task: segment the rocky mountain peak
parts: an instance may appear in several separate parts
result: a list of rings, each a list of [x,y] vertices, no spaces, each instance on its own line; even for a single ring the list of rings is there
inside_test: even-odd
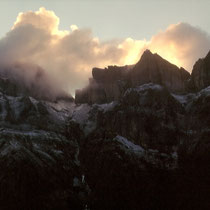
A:
[[[152,83],[161,85],[167,88],[170,92],[183,93],[186,91],[186,81],[189,79],[190,75],[185,69],[179,68],[173,64],[170,63],[157,54],[153,54],[150,50],[146,50],[142,55],[139,61],[136,65],[130,66],[109,66],[103,69],[99,68],[93,68],[92,73],[93,78],[90,80],[90,84],[85,89],[76,91],[76,97],[75,99],[77,103],[102,103],[109,102],[120,99],[126,90],[127,88],[136,87],[143,84]]]
[[[146,65],[153,64],[153,68],[154,66],[154,64],[160,65],[160,63],[165,64],[163,65],[177,66],[169,62],[156,53],[152,53],[149,49],[146,49],[143,53],[140,59],[136,64],[135,66],[136,68],[141,65]]]
[[[195,91],[198,91],[204,88],[205,88],[210,85],[210,51],[209,51],[205,58],[200,59],[197,61],[193,67],[193,68],[190,81],[190,88]]]
[[[185,84],[186,80],[190,77],[190,75],[186,70],[182,68],[178,68],[176,65],[172,64],[157,54],[150,53],[152,52],[148,50],[146,50],[141,57],[139,61],[135,66],[131,72],[131,79],[133,86],[136,86],[151,82],[162,85],[168,88],[170,91],[175,92],[184,92],[186,91]]]
[[[146,57],[150,57],[154,55],[149,49],[146,49],[143,53],[141,57],[141,58]]]

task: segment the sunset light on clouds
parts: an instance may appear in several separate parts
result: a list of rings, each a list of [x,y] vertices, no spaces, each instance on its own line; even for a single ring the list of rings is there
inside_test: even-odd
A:
[[[210,39],[207,33],[198,28],[186,23],[171,24],[165,29],[155,33],[149,41],[141,37],[137,40],[131,37],[124,39],[117,39],[101,41],[99,37],[94,36],[94,32],[89,28],[80,28],[69,20],[69,30],[59,30],[60,19],[54,12],[42,7],[37,11],[20,12],[11,29],[0,41],[0,57],[1,65],[12,65],[17,62],[22,63],[29,63],[40,66],[44,69],[46,75],[49,75],[50,79],[55,85],[60,87],[73,93],[75,89],[82,87],[87,83],[87,78],[91,77],[91,71],[93,67],[104,67],[108,65],[124,65],[135,64],[140,58],[145,49],[150,49],[153,53],[157,53],[161,56],[177,66],[186,68],[188,71],[192,71],[192,66],[197,59],[204,56],[208,51],[210,47]]]

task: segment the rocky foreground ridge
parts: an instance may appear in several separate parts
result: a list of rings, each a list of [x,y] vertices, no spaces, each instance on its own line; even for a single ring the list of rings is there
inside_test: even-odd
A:
[[[210,158],[210,81],[210,68],[209,55],[195,64],[191,75],[183,69],[171,64],[156,54],[146,51],[139,62],[135,66],[115,67],[108,67],[108,69],[93,69],[93,76],[88,87],[83,90],[77,91],[75,101],[70,98],[58,98],[54,101],[50,101],[27,94],[12,88],[14,84],[2,78],[0,83],[0,209],[36,209],[111,210],[121,209],[142,210],[186,210],[190,209],[203,210],[210,208],[210,166],[209,162]]]

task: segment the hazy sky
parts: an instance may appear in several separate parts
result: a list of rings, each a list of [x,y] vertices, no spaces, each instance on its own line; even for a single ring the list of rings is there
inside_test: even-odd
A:
[[[101,39],[123,38],[130,37],[134,39],[149,39],[158,32],[167,28],[169,24],[174,24],[180,22],[186,22],[194,26],[197,26],[210,33],[210,22],[209,18],[210,4],[210,0],[148,0],[144,1],[140,0],[0,0],[0,26],[1,24],[0,37],[1,37],[11,28],[19,12],[23,12],[29,10],[36,11],[42,6],[49,10],[53,10],[60,19],[60,30],[69,29],[69,25],[76,24],[81,28],[86,27],[91,28],[95,36],[97,36]]]

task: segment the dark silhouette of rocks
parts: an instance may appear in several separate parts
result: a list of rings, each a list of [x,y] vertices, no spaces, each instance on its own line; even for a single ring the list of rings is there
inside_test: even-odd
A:
[[[170,63],[166,60],[161,57],[157,54],[153,54],[148,50],[146,50],[141,57],[141,58],[131,71],[130,74],[132,86],[137,86],[151,82],[157,84],[159,84],[165,86],[168,90],[173,92],[180,93],[186,92],[185,82],[189,79],[190,75],[186,70],[182,68],[178,68],[178,67]]]
[[[89,85],[85,88],[81,90],[76,90],[75,99],[76,103],[86,103],[84,102],[93,103],[101,103],[110,102],[114,100],[119,100],[122,95],[126,89],[127,88],[128,78],[128,74],[129,70],[134,66],[126,66],[122,67],[114,66],[110,66],[107,68],[103,69],[97,68],[93,68],[92,73],[93,78],[89,79]]]
[[[133,66],[123,66],[125,67],[110,66],[104,69],[93,68],[92,73],[93,77],[90,81],[87,87],[81,90],[77,90],[75,97],[76,103],[101,103],[110,102],[114,100],[119,100],[122,96],[128,87],[135,87],[144,84],[152,82],[152,83],[159,84],[166,87],[169,91],[177,93],[183,93],[187,91],[186,85],[188,78],[189,80],[190,74],[184,69],[178,67],[170,63],[156,54],[152,54],[149,50],[146,50],[137,64]]]
[[[205,58],[201,59],[198,60],[193,67],[192,74],[191,73],[190,87],[192,90],[197,91],[202,89],[210,85],[210,51]]]
[[[152,83],[148,83],[137,87],[127,89],[122,98],[118,101],[106,104],[80,105],[70,120],[72,122],[78,124],[75,134],[81,133],[80,142],[80,159],[83,164],[88,183],[91,189],[90,197],[93,202],[89,204],[92,209],[133,209],[144,209],[179,210],[202,209],[207,210],[210,206],[209,198],[210,194],[209,183],[210,185],[210,170],[208,166],[208,162],[210,157],[209,136],[209,130],[210,122],[208,118],[210,110],[209,87],[197,93],[192,93],[181,95],[170,93],[166,87]]]

